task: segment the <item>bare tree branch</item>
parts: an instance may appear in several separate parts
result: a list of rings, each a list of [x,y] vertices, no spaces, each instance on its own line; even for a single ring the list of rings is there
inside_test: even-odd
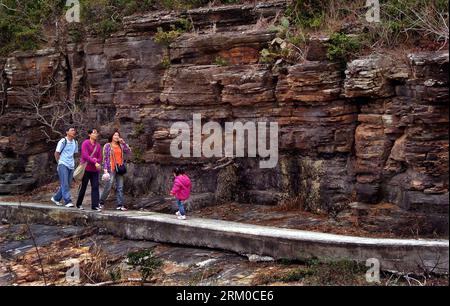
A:
[[[62,132],[65,127],[69,124],[79,128],[84,127],[85,115],[82,108],[74,101],[69,100],[57,92],[56,84],[43,86],[33,85],[21,88],[18,90],[19,94],[19,99],[24,105],[29,107],[33,111],[33,115],[40,124],[42,133],[46,136],[47,140],[53,142],[64,136]],[[56,93],[52,93],[53,89]]]
[[[31,229],[29,225],[28,218],[25,218],[26,226],[33,243],[34,246],[37,253],[39,263],[41,270],[42,278],[43,276],[44,285],[47,286],[47,282],[44,269],[43,261],[38,248],[36,240]],[[19,202],[19,206],[21,209],[21,202]]]
[[[4,4],[3,1],[0,1],[0,6],[1,6],[5,8],[10,11],[19,12],[19,10],[11,8]]]

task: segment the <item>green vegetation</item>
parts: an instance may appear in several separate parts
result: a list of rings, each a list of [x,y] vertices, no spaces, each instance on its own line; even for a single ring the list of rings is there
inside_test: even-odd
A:
[[[289,50],[285,48],[282,48],[277,45],[274,46],[273,44],[268,47],[270,48],[265,48],[260,51],[260,62],[266,64],[273,64],[277,62],[278,60],[286,58],[289,56]]]
[[[173,25],[171,25],[171,29],[168,31],[164,31],[161,26],[157,28],[157,32],[154,36],[155,43],[156,42],[162,44],[169,44],[182,34],[183,32],[182,30],[178,29]]]
[[[355,30],[359,33],[363,32],[367,34],[360,36],[360,43],[364,45],[394,46],[405,41],[424,38],[446,42],[448,38],[448,18],[449,6],[448,1],[440,0],[431,1],[427,0],[392,0],[380,1],[380,22],[367,22],[365,18],[368,9],[365,5],[366,0],[345,0],[341,1],[335,0],[293,0],[286,11],[286,16],[294,26],[305,31],[322,31],[330,33],[342,33],[344,27],[351,23],[363,26]]]
[[[145,163],[144,162],[143,155],[143,153],[142,149],[138,148],[133,148],[132,153],[133,151],[133,162],[137,164]]]
[[[380,13],[381,23],[373,23],[369,25],[368,36],[370,44],[378,44],[382,46],[392,47],[402,43],[410,42],[414,45],[417,41],[426,42],[436,42],[443,43],[448,42],[448,34],[449,20],[448,22],[449,5],[448,1],[438,0],[433,1],[423,0],[389,0],[381,2]]]
[[[286,11],[286,15],[297,27],[302,28],[320,28],[324,24],[325,14],[324,8],[328,7],[327,6],[326,1],[316,0],[295,0],[291,2]]]
[[[161,62],[162,67],[165,69],[166,69],[170,68],[171,64],[170,57],[166,55],[167,56],[164,56]]]
[[[31,238],[27,235],[18,234],[19,235],[17,235],[14,237],[14,241],[23,241]]]
[[[116,282],[120,281],[122,277],[121,269],[119,267],[115,267],[108,270],[109,278],[110,276],[111,281]]]
[[[345,66],[348,61],[360,50],[362,44],[358,37],[353,37],[345,34],[339,33],[333,33],[330,38],[326,45],[327,45],[327,56],[330,61],[337,62]]]
[[[229,66],[230,64],[228,60],[219,56],[217,56],[214,61],[215,66],[216,65],[223,66]]]
[[[46,43],[44,32],[47,30],[54,31],[56,21],[63,19],[65,11],[68,7],[65,6],[66,1],[60,0],[23,0],[19,1],[13,0],[2,0],[2,5],[0,7],[0,55],[9,53],[15,50],[34,50],[40,47]],[[112,33],[120,29],[123,16],[130,15],[139,12],[144,12],[153,9],[153,0],[81,0],[81,24],[70,25],[68,29],[69,35],[73,41],[81,41],[84,34],[84,27],[89,32],[102,37],[106,37]]]
[[[306,260],[302,265],[295,264],[295,266],[291,269],[269,273],[264,272],[256,277],[254,281],[254,285],[264,285],[276,282],[283,282],[287,283],[292,282],[301,282],[306,285],[344,285],[365,284],[365,274],[367,269],[365,266],[354,261],[345,260],[325,262],[321,262],[316,259]],[[281,263],[285,266],[293,265],[293,262],[286,261]]]
[[[37,1],[35,0],[23,0],[19,1],[13,0],[2,0],[2,4],[0,7],[0,55],[7,54],[15,50],[34,50],[38,48],[45,42],[43,34],[44,28],[51,25],[51,21],[62,14],[64,5],[64,1],[56,0]]]
[[[123,17],[135,14],[144,13],[149,11],[162,10],[179,10],[193,8],[204,5],[208,2],[204,0],[191,0],[187,1],[171,0],[99,0],[95,1],[87,0],[81,0],[81,15],[82,23],[87,25],[89,32],[105,38],[115,32],[121,30]],[[179,19],[168,32],[158,28],[157,39],[161,42],[165,42],[170,41],[177,37],[182,33],[192,29],[192,25],[188,19]]]
[[[167,31],[164,31],[161,26],[157,28],[157,32],[154,37],[155,42],[163,44],[169,44],[182,34],[183,32],[177,29],[172,25],[171,30]]]
[[[145,131],[145,127],[143,123],[142,122],[140,123],[135,125],[134,128],[134,133],[133,133],[135,137],[142,135]]]
[[[326,45],[328,59],[341,64],[344,69],[347,62],[364,50],[369,50],[375,47],[396,47],[400,45],[421,46],[433,48],[442,47],[448,43],[448,13],[449,9],[447,1],[439,0],[434,1],[422,0],[388,0],[380,2],[380,22],[367,22],[366,17],[368,9],[365,5],[365,0],[295,0],[290,3],[283,17],[268,29],[277,33],[276,38],[260,54],[260,62],[275,65],[285,62],[292,64],[304,59],[307,43],[311,34],[317,33],[329,35],[330,39]]]
[[[270,44],[268,48],[265,48],[260,51],[260,62],[267,64],[277,64],[283,61],[290,63],[294,63],[302,59],[304,55],[302,50],[308,41],[308,37],[302,30],[292,26],[288,18],[286,17],[282,17],[278,25],[272,26],[268,29],[277,33],[276,37]]]
[[[128,254],[128,264],[139,270],[141,277],[142,282],[146,282],[148,278],[152,277],[156,269],[162,266],[163,262],[159,259],[154,256],[153,249],[149,249],[141,251],[133,252]]]
[[[189,31],[193,29],[192,23],[187,19],[180,18],[175,24],[170,24],[170,29],[166,30],[165,30],[161,27],[157,27],[157,32],[154,36],[154,38],[155,42],[168,45],[169,44],[182,34]]]
[[[122,18],[125,16],[154,9],[153,0],[144,0],[140,1],[136,0],[99,0],[95,1],[87,0],[80,0],[81,10],[81,23],[86,26],[88,32],[101,37],[105,38],[122,28]]]
[[[2,0],[0,7],[0,55],[4,55],[16,50],[34,50],[44,46],[47,42],[45,36],[46,30],[54,32],[56,20],[62,22],[66,9],[65,0]],[[176,10],[193,8],[205,5],[210,1],[201,0],[97,0],[80,0],[80,10],[81,23],[69,25],[68,34],[74,42],[81,42],[86,32],[95,35],[105,38],[122,28],[122,20],[124,16],[151,11],[165,9]],[[189,22],[181,19],[177,28],[187,31]]]
[[[77,24],[75,23],[71,23],[73,24],[69,24],[68,29],[68,34],[72,42],[78,43],[82,41],[85,34],[84,33],[84,29]]]
[[[381,22],[366,22],[365,17],[368,9],[365,5],[366,0],[292,0],[278,25],[271,28],[285,43],[282,48],[279,43],[273,44],[262,51],[261,62],[274,63],[281,59],[287,62],[296,62],[303,58],[303,47],[311,32],[321,31],[333,37],[328,54],[330,58],[338,61],[365,47],[394,47],[408,42],[413,46],[419,43],[423,46],[441,47],[448,42],[448,17],[449,5],[447,0],[390,0],[380,1]],[[0,55],[4,55],[16,50],[33,50],[45,46],[47,35],[54,36],[56,20],[62,22],[66,8],[64,0],[2,0],[0,7]],[[68,33],[72,41],[80,42],[87,33],[105,38],[122,28],[123,17],[157,10],[185,10],[207,5],[210,0],[80,0],[81,10],[81,23],[69,25]],[[161,43],[169,43],[183,33],[192,30],[191,21],[183,19],[168,28],[160,28],[154,38]],[[246,2],[242,0],[216,0],[216,4],[232,4]],[[365,34],[348,40],[342,36],[352,32]],[[357,27],[348,26],[352,24]]]

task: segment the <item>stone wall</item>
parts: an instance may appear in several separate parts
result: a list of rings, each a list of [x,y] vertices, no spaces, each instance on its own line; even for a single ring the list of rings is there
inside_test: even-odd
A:
[[[133,149],[126,186],[132,196],[166,195],[171,181],[171,169],[176,165],[185,165],[193,180],[195,193],[201,201],[213,204],[222,200],[272,204],[289,197],[301,196],[308,208],[315,211],[334,211],[355,200],[368,203],[393,202],[406,209],[416,209],[428,212],[448,212],[448,51],[410,54],[402,63],[385,55],[366,56],[348,63],[345,75],[337,65],[326,60],[323,38],[313,39],[307,61],[277,70],[268,65],[259,64],[259,53],[276,35],[258,22],[262,18],[271,19],[284,9],[285,1],[264,4],[196,9],[182,13],[160,12],[124,18],[124,30],[104,40],[91,36],[80,44],[69,43],[60,50],[48,49],[34,53],[16,53],[5,59],[0,59],[0,89],[0,103],[4,109],[0,117],[0,193],[22,192],[40,183],[43,177],[55,172],[51,155],[55,144],[47,143],[31,113],[17,98],[18,87],[35,86],[52,78],[61,84],[68,99],[81,99],[86,102],[88,119],[105,136],[118,127]],[[255,158],[237,158],[225,168],[221,159],[194,158],[174,159],[169,152],[170,143],[174,136],[169,133],[170,125],[178,120],[192,123],[192,113],[201,113],[203,122],[216,121],[223,125],[227,121],[276,121],[279,125],[279,162],[275,169],[260,169]],[[153,38],[158,27],[168,28],[180,18],[188,16],[193,22],[195,32],[184,34],[168,45],[156,43]],[[227,65],[217,64],[217,58],[223,59]]]

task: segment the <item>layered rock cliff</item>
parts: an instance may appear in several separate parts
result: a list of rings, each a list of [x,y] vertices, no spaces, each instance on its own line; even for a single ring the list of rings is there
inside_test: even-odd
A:
[[[344,74],[339,65],[326,60],[322,39],[312,39],[306,61],[277,69],[259,61],[260,53],[275,37],[275,33],[259,25],[261,17],[269,21],[285,8],[285,1],[270,3],[197,9],[179,13],[160,12],[124,18],[124,30],[106,39],[88,37],[85,41],[28,53],[17,53],[0,60],[0,193],[24,192],[48,180],[54,172],[52,153],[55,144],[47,142],[31,109],[24,105],[21,88],[46,84],[51,80],[68,99],[84,101],[89,124],[99,128],[103,137],[118,127],[134,151],[126,183],[128,193],[135,197],[146,195],[166,195],[170,182],[173,165],[185,165],[193,180],[194,200],[207,206],[222,201],[231,201],[272,204],[286,198],[300,196],[306,207],[314,211],[337,212],[354,200],[367,203],[392,202],[406,209],[448,214],[448,50],[411,54],[402,61],[385,54],[371,54],[349,62]],[[260,169],[256,158],[236,158],[231,162],[217,158],[175,158],[170,155],[170,126],[177,121],[192,123],[192,113],[201,114],[203,122],[252,121],[270,121],[279,123],[279,162],[274,169]],[[195,32],[185,33],[169,44],[155,42],[154,37],[158,27],[168,29],[180,19],[187,17],[192,21]]]

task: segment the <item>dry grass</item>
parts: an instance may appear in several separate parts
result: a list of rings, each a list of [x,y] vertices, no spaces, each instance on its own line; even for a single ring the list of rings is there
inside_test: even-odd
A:
[[[207,279],[214,276],[221,272],[224,269],[220,267],[210,267],[197,272],[190,278],[187,285],[192,286],[197,285]]]
[[[111,280],[108,270],[112,263],[110,258],[96,245],[91,248],[89,260],[84,261],[80,266],[81,281],[84,283],[90,283],[92,284],[104,282]]]
[[[297,196],[291,197],[281,200],[278,205],[274,206],[272,210],[275,211],[283,212],[290,211],[299,211],[297,210],[304,211],[305,209],[305,202],[303,197],[299,195]]]
[[[396,48],[400,46],[421,46],[433,50],[442,49],[448,46],[449,34],[448,4],[443,6],[444,1],[426,1],[392,0],[380,1],[380,22],[367,22],[366,17],[367,9],[365,0],[348,1],[332,0],[323,1],[313,0],[294,0],[288,10],[288,14],[293,22],[304,31],[312,33],[319,32],[324,33],[349,32],[358,34],[363,45],[372,48]]]
[[[302,264],[290,264],[287,266],[279,266],[274,269],[262,272],[253,279],[252,285],[267,285],[275,283],[281,283],[288,284],[290,283],[306,285],[365,285],[365,275],[366,269],[364,265],[351,261],[345,260],[330,262],[320,262],[315,259],[311,259]]]

